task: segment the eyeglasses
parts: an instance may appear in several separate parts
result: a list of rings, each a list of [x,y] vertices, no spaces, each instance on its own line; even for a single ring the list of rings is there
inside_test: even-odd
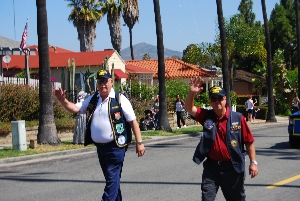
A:
[[[218,100],[220,102],[225,98],[222,96],[213,96],[211,97],[210,98],[211,103],[212,102],[216,102]]]
[[[102,79],[98,79],[97,82],[99,84],[106,84],[108,81],[108,79],[106,78]]]

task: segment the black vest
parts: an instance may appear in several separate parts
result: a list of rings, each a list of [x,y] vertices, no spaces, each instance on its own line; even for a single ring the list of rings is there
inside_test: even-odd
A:
[[[245,167],[245,158],[246,152],[245,150],[241,132],[241,121],[240,121],[242,114],[236,112],[230,111],[227,124],[226,143],[227,148],[229,152],[233,166],[237,173],[243,172]],[[193,157],[193,161],[199,165],[207,156],[213,146],[216,134],[217,129],[216,124],[216,118],[213,110],[209,110],[204,120],[203,129],[203,133],[199,143],[197,146]]]
[[[109,116],[112,132],[114,136],[114,139],[116,143],[119,147],[124,147],[131,143],[132,141],[132,135],[130,123],[126,121],[126,119],[123,113],[122,108],[120,102],[120,95],[122,95],[118,92],[115,92],[115,98],[109,98],[108,109]],[[93,95],[93,96],[90,101],[87,110],[87,123],[85,137],[84,145],[86,146],[89,144],[95,143],[94,142],[91,137],[91,128],[90,130],[92,116],[96,108],[97,104],[99,100],[98,92]]]

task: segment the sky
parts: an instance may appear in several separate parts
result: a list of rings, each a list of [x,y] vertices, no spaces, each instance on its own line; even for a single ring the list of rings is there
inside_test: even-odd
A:
[[[164,47],[168,49],[181,52],[190,44],[198,44],[202,42],[213,42],[217,32],[217,12],[216,1],[212,0],[160,0],[160,6],[163,34]],[[36,0],[0,0],[0,36],[21,42],[22,33],[23,33],[27,18],[28,18],[28,28],[27,45],[38,45],[37,26],[37,21]],[[57,46],[66,49],[79,52],[80,48],[79,40],[77,38],[77,30],[68,19],[71,9],[67,7],[68,2],[63,0],[47,0],[48,32],[48,39],[49,45]],[[155,24],[154,8],[152,0],[139,0],[139,6],[140,18],[133,28],[133,45],[144,42],[156,46],[157,42]],[[106,49],[112,49],[111,41],[106,16],[96,24],[96,38],[94,42],[94,51]],[[223,16],[227,19],[236,14],[239,13],[238,8],[241,0],[223,0]],[[253,11],[256,16],[256,20],[263,22],[261,4],[261,0],[253,0]],[[130,46],[129,37],[129,31],[127,26],[122,26],[122,49],[126,48]],[[269,20],[271,12],[275,7],[275,3],[279,4],[281,0],[266,0],[266,6]]]

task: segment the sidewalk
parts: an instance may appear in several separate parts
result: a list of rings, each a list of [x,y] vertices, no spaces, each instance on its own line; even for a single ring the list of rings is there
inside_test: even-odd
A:
[[[82,155],[86,154],[95,153],[96,151],[95,147],[91,147],[89,148],[83,148],[71,150],[55,152],[51,152],[43,154],[39,154],[24,156],[9,158],[4,159],[0,159],[0,168],[3,167],[15,166],[22,165],[30,163],[36,163],[42,161],[52,160],[60,158],[66,158],[78,155]],[[248,122],[248,124],[250,128],[262,126],[269,124],[275,124],[288,125],[288,117],[282,117],[276,116],[277,122],[266,122],[266,120],[258,119],[257,119],[252,123]],[[174,136],[147,136],[151,138],[152,139],[146,140],[145,139],[145,144],[156,141],[164,140],[165,138],[172,139],[176,139],[182,137],[187,137],[185,136],[187,135],[183,134],[182,135]],[[6,147],[12,146],[12,144],[0,144],[0,149],[2,149]],[[72,138],[62,138],[61,140],[63,141],[68,140],[72,140]],[[187,126],[189,127],[196,126],[198,125],[190,125],[192,126]],[[171,129],[177,129],[175,128],[177,127],[173,128]],[[132,144],[135,145],[135,143]]]

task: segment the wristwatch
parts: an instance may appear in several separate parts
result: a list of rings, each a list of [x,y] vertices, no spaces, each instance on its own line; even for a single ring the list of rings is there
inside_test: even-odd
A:
[[[143,141],[138,141],[137,143],[138,145],[142,145],[143,143]]]
[[[257,165],[258,164],[257,161],[251,161],[250,164],[254,164]]]

